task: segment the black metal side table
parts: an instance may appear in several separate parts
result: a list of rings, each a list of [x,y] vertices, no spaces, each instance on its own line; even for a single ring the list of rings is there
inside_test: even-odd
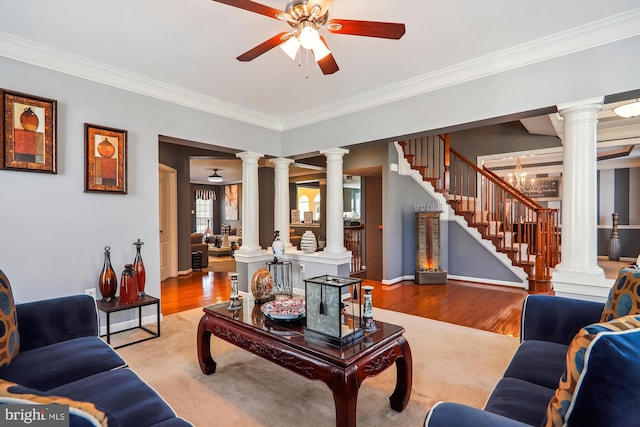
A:
[[[141,339],[114,347],[115,349],[127,346],[155,338],[160,337],[160,299],[149,295],[138,296],[137,302],[126,304],[120,304],[117,299],[107,302],[100,300],[97,301],[97,308],[106,314],[106,335],[101,335],[106,338],[106,342],[110,345],[110,340],[112,335],[136,329],[142,329],[151,335],[145,338]],[[116,312],[128,310],[138,308],[138,324],[137,326],[114,332],[111,332],[111,314]],[[157,325],[156,332],[142,325],[142,307],[156,304],[156,323]]]

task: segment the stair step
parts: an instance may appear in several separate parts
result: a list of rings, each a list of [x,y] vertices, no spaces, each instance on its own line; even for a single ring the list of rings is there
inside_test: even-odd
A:
[[[485,235],[487,231],[488,224],[480,223],[472,223],[470,225],[477,229],[482,235]]]
[[[484,235],[483,237],[488,240],[489,240],[493,243],[495,247],[499,247],[500,241],[501,243],[502,238],[501,236],[493,235]]]
[[[500,252],[505,253],[509,255],[514,255],[518,253],[519,252],[517,248],[505,247],[506,246],[501,246],[496,249]],[[512,261],[514,260],[512,257]]]
[[[411,168],[418,171],[424,179],[425,170],[425,166],[413,165],[412,164]]]
[[[423,177],[424,180],[432,184],[433,187],[436,188],[437,182],[438,184],[439,178],[437,177]]]

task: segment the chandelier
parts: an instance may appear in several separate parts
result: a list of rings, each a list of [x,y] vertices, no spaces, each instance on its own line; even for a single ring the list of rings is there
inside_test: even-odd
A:
[[[523,171],[520,159],[520,157],[516,157],[516,164],[515,168],[514,173],[509,173],[509,183],[515,188],[520,191],[524,191],[526,186],[526,172]]]

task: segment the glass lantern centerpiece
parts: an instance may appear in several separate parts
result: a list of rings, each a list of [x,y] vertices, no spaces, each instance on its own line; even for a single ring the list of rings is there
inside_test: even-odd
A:
[[[440,226],[439,219],[441,211],[422,210],[416,209],[416,262],[415,283],[420,284],[447,284],[447,272],[441,269],[440,242]]]
[[[361,294],[361,279],[339,277],[324,275],[305,280],[306,322],[305,335],[320,339],[338,345],[346,344],[363,336],[362,313],[362,305],[355,303],[346,303],[345,301],[353,296]]]
[[[272,293],[276,300],[289,299],[293,297],[293,290],[292,265],[291,261],[281,261],[275,256],[274,260],[266,263],[268,269],[271,275],[273,284]]]

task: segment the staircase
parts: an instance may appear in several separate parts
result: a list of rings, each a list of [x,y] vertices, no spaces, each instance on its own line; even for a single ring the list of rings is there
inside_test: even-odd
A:
[[[480,168],[450,147],[448,134],[398,141],[410,166],[419,172],[424,180],[430,183],[436,191],[442,193],[456,214],[464,217],[470,227],[476,228],[484,239],[491,241],[497,250],[506,254],[514,266],[521,268],[527,273],[530,293],[548,293],[552,291],[551,270],[560,260],[560,235],[558,225],[558,210],[546,208],[524,194],[486,167]]]

